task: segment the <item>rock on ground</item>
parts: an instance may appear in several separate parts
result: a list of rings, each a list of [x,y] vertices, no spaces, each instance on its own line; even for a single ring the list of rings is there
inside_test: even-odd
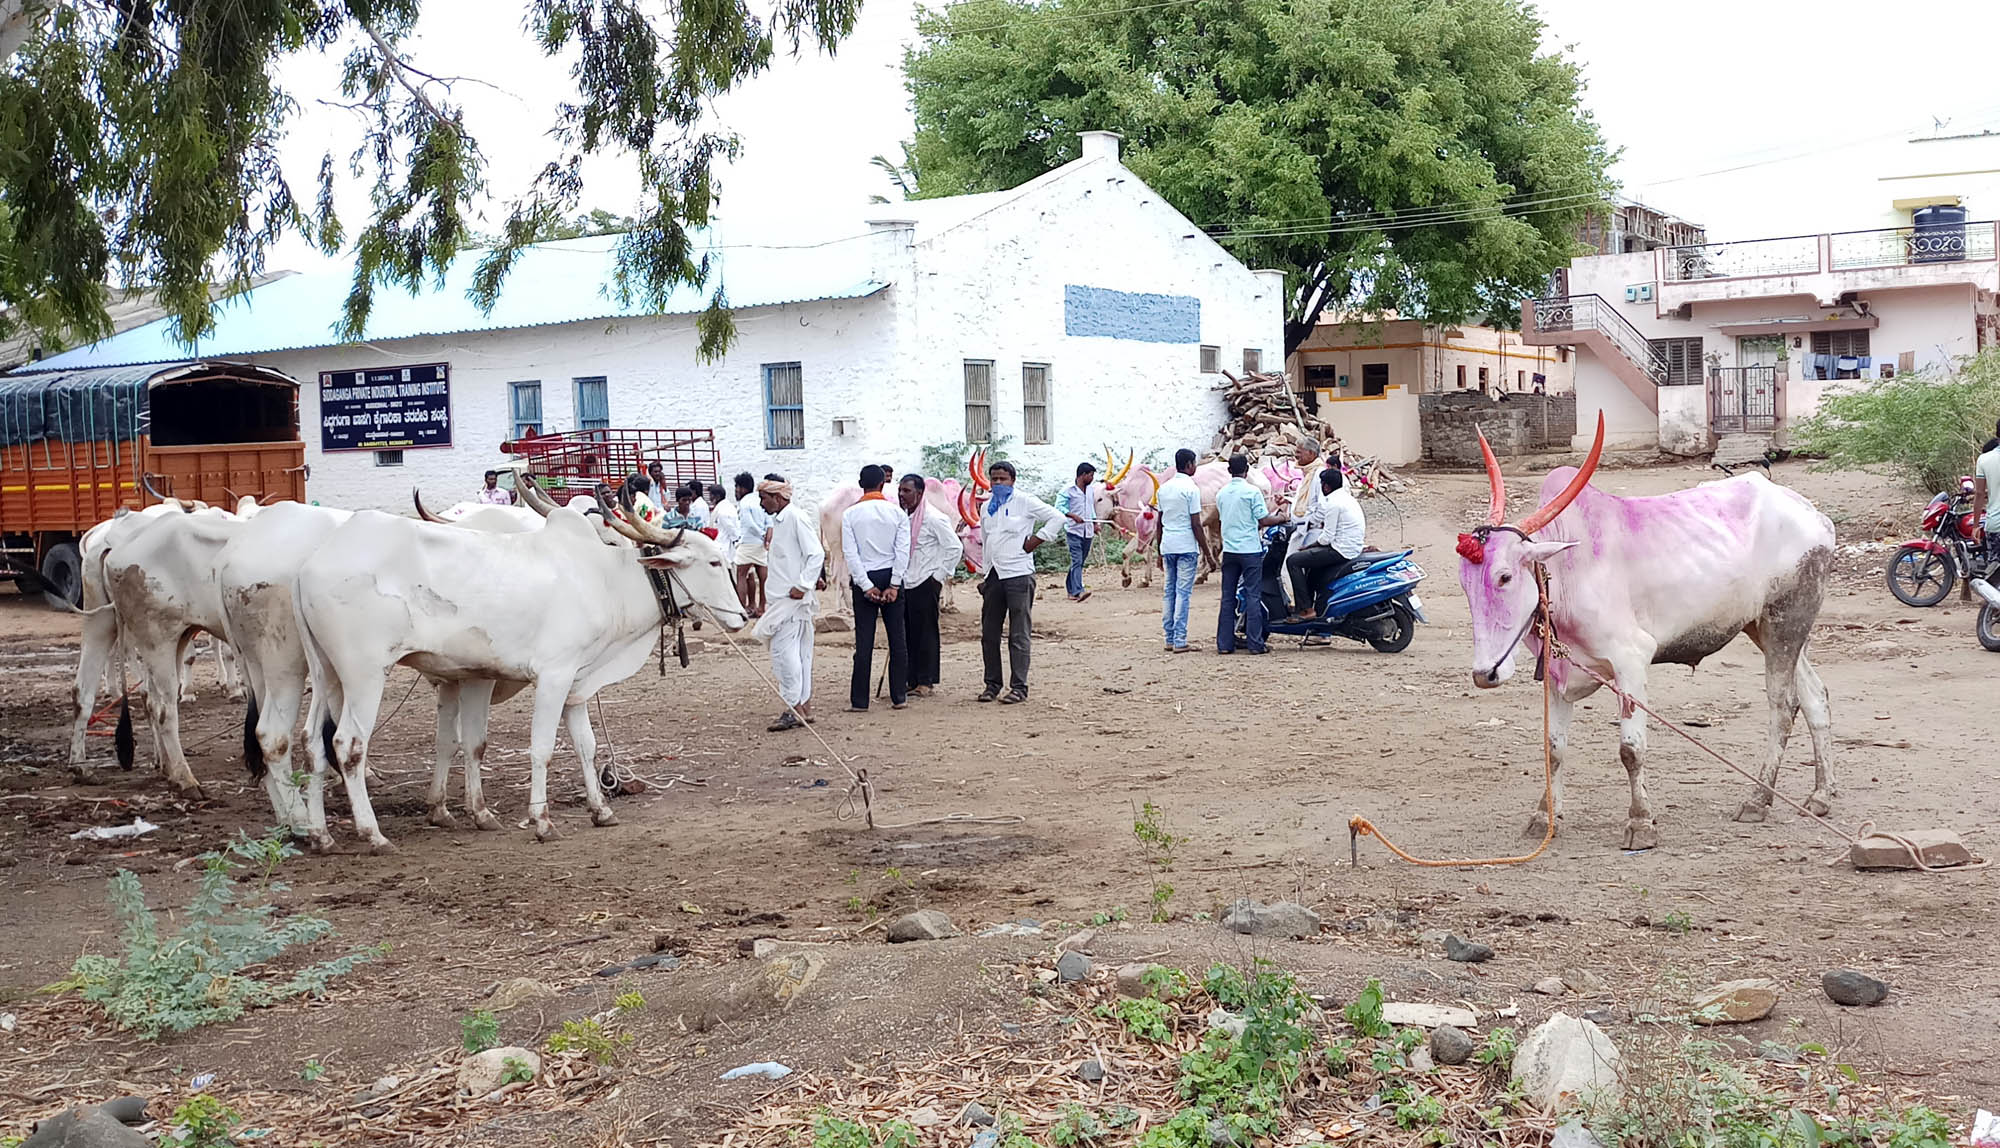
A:
[[[967,1104],[960,1116],[959,1123],[964,1126],[971,1127],[990,1127],[995,1125],[996,1119],[990,1112],[977,1102]]]
[[[1691,1005],[1691,1018],[1697,1025],[1712,1025],[1748,1023],[1768,1017],[1782,995],[1782,987],[1775,981],[1768,978],[1748,978],[1715,985],[1701,993]]]
[[[495,1012],[508,1011],[530,1002],[559,996],[557,990],[541,981],[526,977],[514,977],[500,982],[491,993],[488,1007]]]
[[[1899,841],[1877,834],[1862,839],[1850,845],[1850,860],[1856,869],[1882,868],[1909,869],[1916,868],[1903,841],[1916,848],[1924,864],[1933,867],[1949,867],[1970,864],[1972,855],[1957,834],[1941,829],[1923,829],[1898,833]]]
[[[1242,934],[1262,936],[1275,936],[1300,939],[1316,935],[1322,926],[1319,916],[1304,906],[1293,902],[1282,901],[1269,905],[1244,897],[1232,903],[1221,918],[1221,924],[1225,929]]]
[[[1566,982],[1561,977],[1549,976],[1535,983],[1532,987],[1533,991],[1547,996],[1562,996],[1567,990]]]
[[[1093,963],[1090,958],[1078,952],[1070,951],[1062,954],[1057,963],[1058,980],[1064,983],[1080,982],[1089,978],[1093,971]]]
[[[1438,1064],[1455,1066],[1464,1064],[1470,1059],[1475,1047],[1472,1039],[1467,1033],[1452,1025],[1441,1025],[1432,1032],[1429,1042],[1429,1049],[1432,1057]]]
[[[1447,959],[1455,962],[1468,963],[1482,963],[1490,960],[1496,955],[1494,949],[1485,943],[1464,941],[1454,935],[1447,935],[1444,940],[1444,948]]]
[[[1095,1059],[1090,1059],[1079,1064],[1075,1070],[1075,1077],[1087,1083],[1093,1083],[1103,1080],[1105,1074],[1105,1070],[1101,1062]]]
[[[1889,991],[1889,985],[1865,974],[1851,970],[1835,970],[1823,974],[1822,987],[1828,997],[1838,1004],[1851,1007],[1873,1005],[1885,999]]]
[[[39,1123],[34,1133],[21,1143],[21,1148],[152,1148],[152,1142],[101,1108],[80,1109],[72,1108]]]
[[[1241,1038],[1247,1029],[1248,1019],[1222,1008],[1215,1008],[1205,1019],[1208,1030],[1222,1032],[1231,1039]]]
[[[1164,970],[1164,966],[1141,962],[1136,962],[1120,966],[1116,973],[1118,991],[1120,995],[1133,998],[1142,998],[1161,995],[1147,986],[1146,979],[1155,969]]]
[[[1386,1023],[1400,1027],[1411,1026],[1430,1028],[1448,1024],[1463,1029],[1469,1029],[1477,1025],[1477,1016],[1469,1009],[1420,1003],[1390,1002],[1383,1005],[1382,1018]]]
[[[1597,1025],[1559,1011],[1533,1030],[1519,1045],[1512,1066],[1512,1076],[1528,1098],[1545,1109],[1556,1109],[1569,1099],[1595,1093],[1614,1099],[1621,1091],[1619,1075],[1620,1055],[1612,1041]]]
[[[540,1057],[532,1050],[515,1045],[486,1050],[468,1057],[460,1066],[458,1076],[459,1084],[474,1098],[484,1097],[504,1085],[507,1071],[506,1062],[513,1059],[525,1065],[530,1075],[539,1074],[541,1063]]]
[[[745,1016],[790,1008],[818,978],[826,966],[826,958],[818,952],[794,951],[781,954],[758,965],[753,975],[730,985],[696,1012],[693,1023],[698,1032]]]
[[[903,916],[888,926],[887,939],[890,943],[900,943],[944,939],[959,936],[959,931],[945,913],[934,909],[922,909]]]

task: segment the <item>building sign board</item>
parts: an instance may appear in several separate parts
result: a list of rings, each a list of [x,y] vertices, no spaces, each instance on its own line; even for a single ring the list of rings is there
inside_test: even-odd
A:
[[[448,362],[358,370],[330,371],[320,373],[319,392],[322,451],[395,450],[451,446],[450,368]]]

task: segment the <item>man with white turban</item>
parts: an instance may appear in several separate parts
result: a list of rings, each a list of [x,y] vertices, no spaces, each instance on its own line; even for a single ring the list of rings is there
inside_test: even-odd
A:
[[[769,567],[766,588],[770,600],[752,632],[769,646],[773,670],[786,711],[768,728],[772,733],[796,729],[811,722],[812,665],[816,590],[823,588],[824,551],[815,521],[792,504],[792,486],[775,475],[757,484],[760,506],[770,517]]]

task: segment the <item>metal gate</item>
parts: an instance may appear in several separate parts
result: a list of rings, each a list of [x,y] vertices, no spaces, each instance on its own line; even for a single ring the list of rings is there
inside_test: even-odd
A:
[[[1778,384],[1776,366],[1711,368],[1708,387],[1711,430],[1718,435],[1738,433],[1775,433],[1777,419],[1776,412]]]

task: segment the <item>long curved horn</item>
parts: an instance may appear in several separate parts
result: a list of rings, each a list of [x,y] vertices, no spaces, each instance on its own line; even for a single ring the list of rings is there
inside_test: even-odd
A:
[[[1151,482],[1152,490],[1148,500],[1149,505],[1157,506],[1157,497],[1161,484],[1157,473],[1149,467],[1144,472]]]
[[[977,448],[968,462],[968,474],[975,490],[983,493],[990,488],[990,483],[985,474],[985,447]]]
[[[158,491],[152,484],[153,475],[143,472],[140,476],[141,485],[146,494],[163,503],[176,503],[177,500]]]
[[[517,488],[523,502],[545,519],[556,507],[552,499],[541,489],[539,484],[531,476],[521,474],[517,483]]]
[[[1103,472],[1106,487],[1115,487],[1118,480],[1117,469],[1117,460],[1115,454],[1106,442],[1103,446],[1105,467]]]
[[[422,503],[420,489],[413,486],[412,493],[413,505],[418,517],[424,521],[434,523],[445,524],[445,520],[429,512]]]
[[[1123,465],[1117,472],[1116,476],[1112,481],[1113,486],[1123,482],[1129,474],[1136,459],[1136,448],[1128,448],[1128,456]]]
[[[613,502],[607,509],[606,520],[623,535],[637,542],[671,549],[680,545],[687,530],[682,528],[670,533],[648,522],[636,515],[628,515]]]
[[[1505,482],[1494,454],[1481,430],[1476,429],[1490,485],[1489,525],[1498,526],[1505,522],[1506,508]]]
[[[974,516],[968,509],[968,498],[972,492],[970,487],[962,487],[957,496],[956,505],[958,515],[962,524],[969,527],[974,524]]]
[[[1531,535],[1561,514],[1589,483],[1599,462],[1604,445],[1605,429],[1603,414],[1600,409],[1593,445],[1582,466],[1563,491],[1520,523],[1518,528],[1525,534]]]

